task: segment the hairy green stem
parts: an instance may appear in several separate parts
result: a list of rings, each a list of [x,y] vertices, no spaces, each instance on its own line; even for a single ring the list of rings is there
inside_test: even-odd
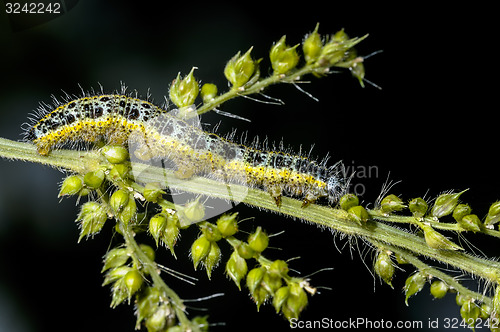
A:
[[[207,196],[236,201],[235,197],[243,203],[320,225],[353,237],[360,237],[370,241],[389,244],[410,251],[416,256],[424,256],[455,267],[474,276],[478,276],[495,283],[500,280],[500,263],[457,251],[432,249],[428,246],[423,238],[393,226],[380,222],[370,221],[363,225],[359,225],[351,220],[346,211],[329,207],[312,204],[306,208],[302,208],[302,202],[294,198],[283,197],[281,206],[277,207],[266,191],[233,184],[226,184],[201,177],[194,177],[188,180],[179,179],[174,176],[172,171],[143,164],[133,163],[132,167],[136,176],[136,181],[144,183],[153,182],[160,182],[163,186]],[[60,150],[46,157],[36,156],[36,151],[32,145],[25,143],[18,143],[0,139],[0,156],[36,162],[79,172],[83,170],[91,170],[92,165],[98,165],[99,157],[95,152],[74,151]],[[401,217],[395,216],[382,216],[372,211],[374,218],[389,221],[400,221]]]

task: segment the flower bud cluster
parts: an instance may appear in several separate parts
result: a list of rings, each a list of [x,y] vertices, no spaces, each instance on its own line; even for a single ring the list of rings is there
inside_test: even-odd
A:
[[[145,289],[137,295],[136,306],[136,312],[137,318],[136,325],[136,329],[140,329],[141,325],[143,321],[148,331],[164,331],[175,324],[175,312],[170,303],[166,300],[167,298],[159,289],[153,286],[154,287],[145,287]]]
[[[112,284],[112,296],[111,307],[115,307],[126,300],[130,303],[131,298],[141,289],[144,281],[144,277],[143,272],[134,264],[127,264],[130,257],[130,251],[126,248],[114,248],[107,253],[104,258],[104,263],[103,272],[107,271],[103,285]],[[152,248],[146,245],[140,245],[141,250],[147,255],[154,259],[154,252]]]
[[[179,235],[180,230],[180,226],[178,214],[174,211],[171,213],[167,211],[163,211],[163,212],[156,214],[150,218],[149,223],[148,230],[155,240],[157,246],[162,243],[169,248],[173,256],[175,257],[174,247]]]
[[[225,214],[220,217],[215,224],[208,222],[201,222],[199,225],[201,231],[201,235],[194,241],[191,247],[190,255],[196,270],[201,262],[206,271],[209,279],[214,268],[219,264],[221,257],[221,251],[217,242],[224,238],[230,237],[238,231],[237,224],[237,213],[233,213],[231,214]],[[231,268],[232,275],[236,277],[241,274],[241,266],[238,264],[237,257],[233,257],[229,259],[228,264]]]
[[[245,54],[241,55],[241,52],[239,52],[229,60],[225,67],[224,72],[225,77],[231,84],[233,89],[243,89],[247,86],[251,85],[257,81],[260,75],[258,67],[260,60],[253,60],[250,54],[253,48],[250,48]],[[213,91],[213,87],[209,88],[212,90],[211,93],[208,87],[206,93],[209,95],[217,92],[217,90]]]
[[[176,79],[174,79],[169,89],[169,97],[172,102],[180,109],[186,108],[193,105],[199,93],[199,85],[196,79],[193,74],[196,68],[194,66],[188,75],[183,78],[180,77],[180,73],[178,74]]]

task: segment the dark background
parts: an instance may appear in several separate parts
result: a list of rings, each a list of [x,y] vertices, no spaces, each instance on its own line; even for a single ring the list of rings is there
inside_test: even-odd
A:
[[[50,95],[80,94],[79,84],[85,91],[102,85],[107,93],[120,87],[121,80],[144,96],[148,90],[159,103],[178,71],[186,75],[193,65],[199,68],[194,74],[203,82],[214,82],[224,91],[227,85],[223,75],[224,63],[238,51],[254,46],[253,57],[265,59],[260,63],[263,74],[269,73],[268,49],[285,33],[290,44],[296,44],[320,22],[320,33],[327,34],[343,28],[352,36],[371,35],[357,47],[361,56],[380,50],[384,51],[365,60],[367,79],[382,87],[382,91],[367,84],[364,90],[346,71],[320,79],[306,77],[311,83],[300,86],[320,100],[316,102],[289,85],[271,87],[266,94],[285,100],[286,106],[265,105],[244,99],[228,102],[222,109],[253,120],[249,123],[208,113],[202,120],[211,125],[221,122],[219,132],[237,131],[284,142],[294,148],[314,146],[313,154],[321,157],[330,152],[333,161],[341,159],[350,166],[375,169],[368,178],[354,178],[364,191],[363,202],[373,204],[389,174],[392,181],[403,181],[391,190],[405,199],[421,196],[431,198],[446,190],[471,188],[463,197],[481,217],[492,202],[498,199],[498,124],[496,52],[498,25],[492,18],[493,8],[481,4],[444,6],[427,3],[396,5],[367,5],[357,2],[281,2],[275,4],[244,1],[219,5],[212,3],[170,2],[159,8],[157,2],[107,1],[65,1],[65,13],[50,20],[34,16],[15,17],[0,13],[0,136],[20,140],[20,126],[40,102],[51,102]],[[75,199],[57,200],[57,193],[62,174],[56,170],[32,164],[0,160],[0,331],[133,331],[135,320],[132,305],[109,309],[110,289],[102,286],[101,257],[106,252],[112,234],[111,223],[94,239],[77,244],[78,232]],[[271,246],[284,249],[267,251],[271,259],[301,257],[289,264],[304,276],[327,267],[335,269],[312,276],[312,285],[328,287],[310,299],[302,320],[319,320],[325,317],[338,321],[362,317],[375,321],[422,320],[425,326],[429,320],[460,317],[452,294],[441,300],[432,300],[427,287],[405,306],[402,286],[412,267],[400,266],[407,271],[397,271],[393,290],[371,276],[373,253],[360,241],[350,241],[304,223],[240,206],[240,216],[256,218],[241,225],[246,232],[261,224],[270,234],[286,230],[284,235],[272,238]],[[200,279],[194,287],[165,274],[166,281],[185,300],[223,292],[226,296],[193,305],[209,311],[190,310],[190,314],[208,314],[216,330],[289,329],[286,321],[265,304],[259,314],[245,290],[240,292],[224,275],[222,266],[215,270],[209,283],[203,271],[194,272],[187,251],[197,232],[191,229],[182,234],[175,261],[163,247],[157,251],[159,263]],[[498,246],[477,235],[471,239],[489,254],[498,257]],[[222,246],[226,260],[230,249]]]

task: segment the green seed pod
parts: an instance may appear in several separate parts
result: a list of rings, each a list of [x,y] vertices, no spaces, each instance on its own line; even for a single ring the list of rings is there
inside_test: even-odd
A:
[[[429,225],[423,224],[422,229],[424,232],[424,237],[427,244],[430,248],[438,249],[443,250],[463,250],[463,248],[457,245],[451,241],[441,234],[436,231]]]
[[[219,217],[216,223],[218,229],[223,237],[225,238],[229,237],[233,235],[238,231],[238,227],[237,220],[238,212],[234,212],[236,213],[229,214],[225,214]]]
[[[146,319],[145,325],[148,331],[165,331],[169,324],[169,318],[173,315],[172,311],[173,311],[167,303],[163,303],[157,307],[153,314]],[[172,328],[169,328],[168,331],[170,332]]]
[[[240,242],[240,243],[237,248],[238,253],[242,258],[247,259],[254,257],[255,253],[255,251],[250,247],[248,243],[244,242]]]
[[[364,86],[365,68],[363,63],[363,59],[361,58],[356,58],[360,60],[358,61],[353,61],[353,65],[349,67],[352,76],[358,80],[361,87],[365,87]]]
[[[198,83],[193,74],[196,68],[194,66],[188,75],[182,79],[180,77],[180,72],[172,83],[169,90],[169,96],[171,100],[177,107],[182,108],[187,107],[193,105],[197,96],[199,92],[199,88]]]
[[[405,302],[408,307],[408,299],[422,290],[424,286],[427,279],[426,278],[424,274],[420,272],[418,272],[407,278],[404,288],[405,296]]]
[[[289,296],[290,292],[290,290],[288,286],[284,286],[280,288],[274,293],[273,301],[273,305],[276,311],[278,314],[282,307],[286,302]]]
[[[437,299],[443,298],[447,293],[449,289],[448,285],[444,282],[440,280],[433,281],[430,287],[430,293]]]
[[[264,232],[260,226],[259,226],[255,232],[249,236],[248,241],[250,248],[259,253],[265,250],[267,247],[269,243],[269,239],[268,235]]]
[[[303,309],[304,309],[308,302],[307,294],[299,284],[295,282],[291,282],[289,285],[290,291],[288,298],[286,302],[286,306],[282,306],[282,311],[285,316],[289,320],[293,318],[297,319]]]
[[[302,46],[305,59],[307,64],[314,63],[319,57],[321,53],[323,45],[320,34],[318,32],[319,26],[319,22],[316,26],[314,31],[305,37],[304,41]]]
[[[206,269],[207,275],[210,280],[211,277],[211,273],[213,269],[217,266],[220,260],[221,256],[221,251],[217,243],[215,242],[211,242],[211,244],[210,249],[208,254],[205,258],[203,262]]]
[[[433,207],[430,214],[436,218],[440,218],[447,215],[451,214],[457,205],[459,198],[466,190],[456,193],[442,194],[437,198]]]
[[[282,285],[282,277],[276,274],[266,273],[262,281],[262,287],[270,294],[274,294]]]
[[[130,257],[129,252],[127,248],[115,248],[106,253],[106,254],[104,258],[104,264],[103,268],[101,272],[103,272],[111,268],[115,268],[121,266],[122,266],[127,262]]]
[[[210,251],[211,246],[211,242],[207,240],[207,238],[203,235],[202,235],[196,239],[193,243],[191,247],[191,257],[193,261],[195,270],[196,270],[199,263],[206,258]]]
[[[385,251],[380,251],[375,261],[374,265],[374,269],[377,275],[386,283],[393,288],[392,281],[395,269],[392,263],[389,252]]]
[[[202,99],[205,104],[210,102],[214,100],[217,95],[218,91],[217,86],[214,84],[210,83],[206,83],[202,85],[201,89],[201,93]]]
[[[205,206],[201,203],[199,198],[197,199],[189,202],[183,207],[182,212],[184,218],[185,216],[186,222],[187,223],[192,224],[197,222],[202,221],[205,216]]]
[[[262,267],[258,267],[249,271],[246,278],[246,285],[250,292],[250,293],[254,293],[254,292],[258,286],[259,288],[266,272],[266,269]]]
[[[245,85],[250,79],[254,74],[256,70],[256,62],[251,58],[250,54],[253,47],[251,47],[242,57],[240,52],[239,52],[229,60],[225,67],[224,72],[225,77],[232,85],[233,89],[237,89]]]
[[[170,250],[173,256],[176,257],[174,250],[174,247],[177,240],[179,236],[180,229],[179,228],[179,219],[176,213],[173,215],[169,214],[167,216],[167,222],[162,236],[161,239]]]
[[[240,256],[239,256],[237,251],[234,250],[226,264],[226,272],[228,276],[232,279],[240,290],[241,290],[240,282],[242,278],[246,275],[248,270],[246,260]]]
[[[125,223],[127,223],[131,221],[137,214],[137,207],[136,202],[132,195],[130,195],[130,197],[127,203],[119,214],[120,220]]]
[[[205,236],[209,241],[214,242],[218,241],[222,238],[222,234],[221,233],[215,224],[207,222],[204,222],[201,228],[202,231]]]
[[[263,287],[257,287],[251,294],[252,298],[255,303],[257,307],[257,311],[259,311],[260,310],[260,306],[270,297],[270,295],[267,290]]]
[[[342,210],[348,211],[351,207],[358,206],[359,204],[359,198],[355,195],[351,193],[350,193],[343,195],[340,199],[339,204]]]
[[[472,210],[468,204],[458,204],[454,209],[452,215],[454,219],[458,222],[465,216],[471,213]]]
[[[113,164],[119,164],[124,162],[128,160],[129,156],[128,149],[121,145],[107,145],[103,147],[102,146],[101,151],[102,155],[107,159],[107,161]]]
[[[281,260],[275,260],[270,266],[268,271],[271,276],[274,276],[282,278],[282,277],[286,277],[289,270],[288,265],[285,261]]]
[[[359,206],[355,206],[348,209],[348,213],[351,220],[354,221],[360,225],[362,225],[368,221],[370,217],[368,213],[364,207],[357,205]]]
[[[66,177],[61,186],[60,193],[59,191],[58,197],[73,195],[77,194],[82,190],[83,186],[83,178],[79,175],[73,175]]]
[[[132,268],[128,266],[118,266],[120,267],[113,268],[109,270],[106,274],[104,281],[102,285],[103,286],[107,285],[116,281],[123,278],[128,272],[132,270]]]
[[[104,171],[99,169],[93,172],[89,172],[85,174],[84,178],[84,182],[87,187],[92,189],[96,189],[100,187],[104,181],[105,177],[105,175]]]
[[[128,296],[128,297],[129,302],[132,295],[133,295],[139,290],[143,283],[143,278],[139,271],[135,269],[133,269],[127,273],[123,278],[123,283],[126,288]]]
[[[492,310],[492,308],[488,305],[484,303],[483,303],[480,308],[480,313],[479,318],[482,318],[480,319],[485,320],[489,318],[491,314]]]
[[[94,202],[88,202],[83,205],[79,214],[76,221],[80,223],[81,230],[80,231],[80,236],[78,242],[85,236],[95,235],[95,234],[99,233],[107,219],[107,215],[105,210],[103,206],[98,203]]]
[[[130,166],[127,164],[114,164],[110,169],[108,174],[109,178],[115,181],[119,180],[124,179],[127,177],[128,173],[130,170]]]
[[[457,293],[455,300],[456,300],[456,304],[459,306],[461,306],[465,303],[471,300],[470,297],[467,296],[460,293]]]
[[[155,257],[155,251],[151,246],[144,244],[140,244],[139,246],[142,251],[146,254],[151,261],[154,261]]]
[[[145,186],[143,193],[144,198],[149,202],[157,202],[160,197],[167,192],[161,190],[160,185],[159,183],[155,182],[153,183],[147,183]]]
[[[479,307],[471,300],[466,302],[462,305],[460,310],[460,314],[464,321],[468,326],[474,327],[477,319],[481,313],[481,311]]]
[[[400,198],[392,194],[389,195],[383,198],[380,204],[380,208],[383,213],[389,213],[397,211],[400,211],[406,207],[406,206]]]
[[[143,320],[149,317],[154,314],[157,309],[160,302],[160,292],[157,288],[153,287],[146,287],[146,289],[137,297],[136,308],[137,321],[136,324],[136,329],[139,329]]]
[[[470,214],[463,216],[458,222],[461,228],[465,229],[466,231],[479,232],[481,231],[482,225],[482,224],[478,216],[474,214]]]
[[[428,209],[428,205],[426,201],[419,197],[412,199],[409,203],[409,209],[415,218],[419,219],[423,217],[426,213]]]
[[[111,207],[115,213],[116,214],[120,213],[128,203],[129,199],[129,192],[126,191],[122,189],[117,189],[112,195],[109,201],[109,203]]]
[[[485,222],[485,226],[490,226],[495,224],[499,222],[500,220],[500,201],[493,203],[490,207],[488,214],[486,217]]]
[[[299,44],[292,47],[287,46],[285,42],[287,36],[283,36],[282,38],[271,47],[270,54],[270,59],[273,70],[275,75],[280,75],[285,74],[296,67],[299,60],[299,56],[296,50]]]
[[[165,228],[167,224],[167,217],[163,213],[159,213],[159,214],[154,215],[150,220],[148,229],[150,234],[152,235],[155,240],[157,247],[160,238],[163,234]]]

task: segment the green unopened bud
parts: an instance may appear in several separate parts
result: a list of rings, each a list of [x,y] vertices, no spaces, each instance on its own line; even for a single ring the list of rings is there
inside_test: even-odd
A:
[[[483,303],[480,308],[480,314],[479,318],[483,319],[481,320],[485,320],[489,318],[490,318],[491,312],[492,312],[492,308],[488,305],[484,303]]]
[[[270,54],[270,59],[273,70],[275,75],[280,75],[285,74],[296,67],[299,60],[299,56],[296,49],[299,45],[298,44],[290,48],[285,42],[287,36],[283,36],[282,38],[271,47]]]
[[[247,83],[254,74],[256,65],[255,61],[251,58],[250,54],[253,48],[250,48],[242,57],[240,51],[228,61],[224,70],[224,74],[227,79],[232,85],[234,89],[238,89]]]
[[[218,241],[222,238],[222,234],[221,233],[215,224],[207,222],[204,222],[201,228],[202,231],[205,236],[209,241],[214,242]]]
[[[342,196],[339,201],[340,208],[346,211],[348,211],[351,207],[358,206],[359,204],[359,198],[355,195],[351,193],[349,193]]]
[[[136,312],[137,318],[136,329],[139,329],[143,320],[149,317],[154,314],[157,309],[160,302],[160,292],[157,288],[153,287],[148,287],[137,297],[136,308]]]
[[[454,208],[452,216],[458,222],[465,216],[471,213],[472,210],[469,205],[465,204],[459,204]]]
[[[465,230],[468,231],[476,232],[480,232],[481,230],[482,224],[478,216],[474,214],[470,214],[463,216],[458,222],[459,226]]]
[[[320,56],[323,45],[321,38],[318,32],[319,24],[317,24],[315,29],[311,34],[307,35],[303,42],[303,51],[307,65],[308,64],[315,62]]]
[[[179,219],[177,214],[167,214],[167,222],[162,235],[161,239],[170,250],[173,256],[176,257],[174,250],[175,244],[179,236],[180,229],[179,228]]]
[[[232,279],[240,290],[241,290],[240,282],[242,278],[246,275],[248,270],[246,260],[240,256],[237,251],[234,250],[226,264],[226,272],[228,276]]]
[[[113,268],[109,270],[106,274],[105,279],[102,285],[103,286],[114,282],[118,280],[123,278],[128,272],[132,270],[132,268],[128,266],[122,266],[114,268]]]
[[[282,307],[282,311],[285,316],[290,321],[292,318],[297,319],[303,309],[304,309],[308,302],[307,294],[299,284],[295,282],[289,283],[290,292],[285,306]]]
[[[156,308],[153,314],[146,319],[145,325],[148,331],[165,331],[168,326],[169,318],[173,316],[173,311],[167,303],[163,303]],[[172,329],[170,327],[169,331]]]
[[[365,68],[363,62],[363,58],[359,57],[355,60],[359,60],[357,61],[353,61],[353,65],[349,67],[352,76],[358,80],[361,87],[365,87],[364,86]]]
[[[426,278],[424,274],[420,272],[417,272],[411,276],[406,279],[404,288],[405,296],[405,302],[408,307],[408,299],[422,290],[424,286],[427,279]]]
[[[431,215],[437,218],[440,218],[447,215],[451,214],[457,205],[459,198],[466,190],[456,193],[442,194],[437,198],[433,207],[431,211]]]
[[[471,300],[472,299],[468,296],[464,295],[461,293],[457,293],[455,300],[457,305],[460,306],[461,306],[465,303]]]
[[[244,242],[240,242],[237,248],[238,253],[242,258],[247,259],[254,257],[255,253],[255,251],[250,247],[248,243]]]
[[[400,211],[406,207],[406,206],[400,198],[395,195],[391,194],[383,198],[380,204],[380,208],[383,213],[390,213],[396,211]]]
[[[433,281],[430,287],[430,293],[437,299],[443,298],[447,293],[449,289],[448,285],[444,282],[440,280]]]
[[[166,193],[165,191],[161,190],[160,184],[156,182],[152,183],[147,183],[145,186],[143,194],[144,198],[149,202],[157,202],[157,201],[162,195]]]
[[[156,242],[157,247],[160,237],[162,236],[167,223],[167,218],[165,214],[160,213],[155,215],[150,219],[150,220],[148,229],[150,234],[152,235]]]
[[[217,223],[217,227],[224,238],[229,237],[233,235],[238,231],[238,227],[237,220],[238,212],[234,212],[236,213],[229,214],[225,214],[219,217],[216,223]]]
[[[427,244],[430,248],[438,249],[443,250],[463,250],[463,248],[457,245],[451,241],[441,234],[434,230],[431,226],[425,224],[421,227],[424,232],[424,237]]]
[[[211,246],[211,242],[207,240],[207,238],[203,235],[202,235],[196,239],[193,243],[191,247],[191,258],[192,258],[195,270],[196,270],[199,263],[206,258],[210,251]]]
[[[393,265],[391,260],[390,255],[387,251],[380,251],[375,261],[374,268],[375,272],[383,281],[393,288],[392,284],[392,280],[394,273],[395,269]]]
[[[466,302],[462,305],[460,310],[460,314],[464,321],[467,326],[474,328],[475,324],[476,326],[476,321],[481,313],[481,309],[471,300]]]
[[[288,286],[283,286],[276,291],[273,298],[273,305],[276,311],[278,314],[282,307],[286,302],[289,296],[290,292],[290,290]]]
[[[129,192],[126,191],[122,189],[117,189],[112,195],[109,201],[109,203],[111,207],[116,214],[120,213],[128,203],[129,199]]]
[[[359,205],[355,206],[348,209],[348,212],[350,219],[361,225],[365,223],[369,220],[370,217],[368,213],[365,208]]]
[[[151,246],[144,244],[140,244],[139,246],[140,248],[147,257],[152,261],[154,261],[155,257],[155,251]]]
[[[108,175],[111,179],[115,181],[123,179],[125,179],[128,174],[130,170],[130,166],[126,164],[114,164],[109,171]]]
[[[289,270],[288,265],[285,261],[281,260],[275,260],[269,267],[268,271],[271,276],[275,276],[281,278],[286,276]]]
[[[260,286],[265,274],[266,274],[266,269],[262,267],[258,267],[249,271],[246,278],[246,285],[250,292],[250,293],[254,293],[256,289],[256,288]]]
[[[66,177],[61,186],[60,193],[59,191],[58,197],[73,195],[77,194],[82,190],[83,186],[83,179],[81,176],[77,175],[72,175],[67,177]]]
[[[199,197],[198,199],[188,202],[182,209],[182,214],[184,218],[183,222],[190,224],[196,223],[200,221],[202,221],[205,216],[205,207],[203,203],[202,202],[201,203]]]
[[[172,83],[169,90],[169,96],[172,101],[177,107],[182,108],[187,107],[194,104],[196,98],[199,92],[199,88],[198,83],[193,74],[196,68],[194,66],[188,75],[182,79],[180,77],[180,72]]]
[[[428,209],[428,205],[426,201],[419,197],[412,199],[409,203],[409,209],[415,218],[419,219],[423,217],[426,213]]]
[[[123,278],[123,283],[126,288],[128,296],[129,301],[132,295],[133,295],[139,290],[143,283],[143,278],[139,271],[135,269],[133,269],[127,273]]]
[[[269,243],[269,239],[268,235],[264,232],[260,226],[259,226],[255,232],[249,236],[248,241],[248,243],[251,249],[252,249],[256,252],[260,252],[264,251],[267,247]]]
[[[282,285],[282,277],[279,275],[270,273],[266,273],[263,279],[262,283],[262,287],[270,294],[274,294]]]
[[[86,202],[82,207],[77,219],[80,223],[81,230],[80,231],[80,236],[78,242],[85,236],[95,235],[95,234],[99,233],[107,219],[107,215],[105,210],[103,206],[98,203],[94,202]]]
[[[109,162],[113,164],[117,164],[125,162],[129,157],[128,149],[121,145],[106,145],[100,150],[103,155],[107,160]]]
[[[128,260],[130,258],[129,251],[127,248],[114,248],[107,253],[104,258],[104,264],[103,268],[101,272],[103,272],[109,269],[119,267],[124,265]]]
[[[211,277],[211,273],[213,269],[217,266],[220,260],[221,256],[221,251],[217,243],[215,242],[211,242],[210,250],[208,254],[205,258],[203,262],[206,269],[207,275],[210,280]]]
[[[84,177],[84,182],[87,187],[92,189],[96,189],[100,187],[102,184],[105,178],[105,174],[103,170],[97,170],[95,171],[86,173]]]
[[[500,201],[493,203],[490,207],[488,214],[486,217],[485,222],[485,226],[490,226],[495,224],[499,222],[500,220]]]
[[[210,102],[214,100],[217,95],[218,91],[217,86],[214,84],[210,83],[206,83],[202,85],[200,93],[201,93],[202,99],[205,104]]]
[[[127,203],[119,214],[120,220],[125,223],[127,223],[131,221],[137,214],[137,205],[135,199],[131,196],[128,201]]]

